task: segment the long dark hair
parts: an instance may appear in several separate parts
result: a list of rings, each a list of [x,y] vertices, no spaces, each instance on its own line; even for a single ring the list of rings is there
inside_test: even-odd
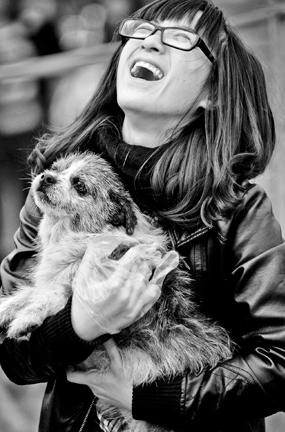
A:
[[[196,26],[196,30],[206,41],[216,58],[202,91],[206,90],[209,97],[209,107],[203,111],[200,107],[189,124],[178,125],[172,133],[167,143],[157,148],[157,157],[151,174],[152,190],[157,199],[157,215],[169,223],[192,227],[201,219],[207,225],[212,226],[215,220],[229,216],[241,202],[244,189],[244,181],[252,179],[263,172],[268,164],[275,147],[275,130],[273,118],[267,95],[264,73],[258,60],[244,45],[240,39],[227,23],[222,12],[209,0],[157,0],[134,13],[133,17],[151,20],[179,19],[187,18],[191,21],[198,11],[204,11]],[[117,102],[116,95],[116,80],[117,66],[124,43],[123,41],[114,54],[97,90],[89,103],[75,122],[58,133],[52,132],[43,135],[29,159],[34,171],[38,172],[60,155],[87,148],[90,137],[96,137],[106,127],[119,137],[124,115]]]

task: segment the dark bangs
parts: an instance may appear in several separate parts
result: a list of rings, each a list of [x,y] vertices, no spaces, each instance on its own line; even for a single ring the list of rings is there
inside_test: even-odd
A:
[[[203,13],[196,26],[196,29],[200,35],[206,37],[208,47],[214,49],[218,46],[221,34],[224,30],[224,25],[225,23],[222,11],[210,1],[204,0],[158,0],[140,9],[132,15],[132,18],[136,18],[145,19],[149,21],[158,21],[171,20],[178,21],[186,18],[190,23],[198,12],[202,11]]]

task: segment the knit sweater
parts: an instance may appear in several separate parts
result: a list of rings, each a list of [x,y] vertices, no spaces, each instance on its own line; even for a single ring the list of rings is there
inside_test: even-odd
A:
[[[104,159],[110,163],[119,176],[125,187],[130,193],[135,202],[138,204],[142,211],[149,211],[155,208],[155,201],[150,184],[150,173],[153,165],[157,158],[156,153],[156,148],[152,148],[134,145],[130,145],[122,141],[114,139],[110,139],[110,137],[105,137],[95,141],[92,145],[91,150],[102,155]]]

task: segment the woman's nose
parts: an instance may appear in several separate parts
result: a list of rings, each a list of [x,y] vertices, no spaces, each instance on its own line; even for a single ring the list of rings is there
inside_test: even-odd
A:
[[[158,29],[155,33],[145,38],[141,43],[141,47],[146,50],[153,50],[159,52],[163,51],[165,50],[165,46],[162,42],[161,37],[161,31],[159,30]]]

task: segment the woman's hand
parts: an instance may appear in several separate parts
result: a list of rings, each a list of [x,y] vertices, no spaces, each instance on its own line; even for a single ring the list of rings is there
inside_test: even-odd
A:
[[[129,250],[120,260],[118,267],[111,276],[102,282],[94,280],[96,277],[92,263],[92,257],[85,256],[77,274],[74,286],[74,294],[72,303],[71,316],[73,327],[78,336],[86,340],[93,340],[103,334],[109,333],[114,334],[136,321],[146,313],[153,305],[159,297],[161,292],[160,288],[149,280],[151,276],[152,269],[145,261],[137,262],[128,256]]]
[[[99,374],[95,372],[82,372],[69,370],[67,373],[67,378],[70,382],[87,385],[96,396],[104,402],[111,405],[126,409],[131,411],[132,407],[132,383],[125,375],[123,368],[121,356],[116,345],[114,340],[111,339],[104,343],[104,344],[110,359],[110,370],[104,374]]]

